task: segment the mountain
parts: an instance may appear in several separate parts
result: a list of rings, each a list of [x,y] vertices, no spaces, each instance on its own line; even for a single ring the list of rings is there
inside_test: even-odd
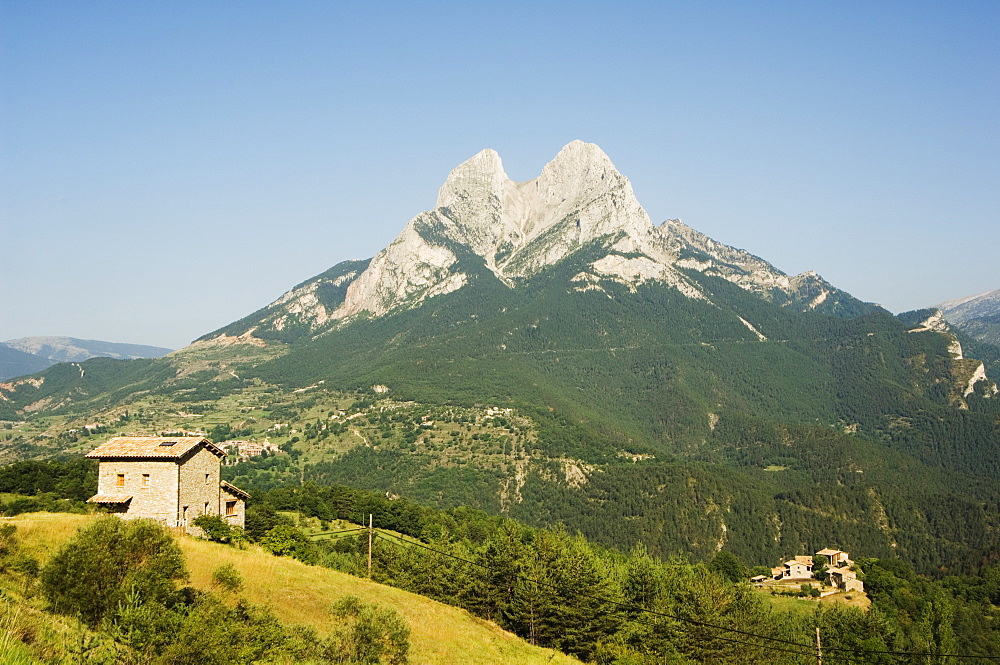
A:
[[[0,380],[39,372],[53,364],[48,359],[10,347],[0,342]]]
[[[940,310],[947,321],[967,334],[984,342],[995,345],[1000,346],[1000,289],[976,295],[947,301],[934,306]]]
[[[200,339],[229,341],[231,337],[289,339],[362,318],[373,318],[419,306],[429,299],[456,291],[479,279],[489,279],[512,289],[520,288],[547,269],[587,253],[589,257],[569,280],[574,290],[603,290],[602,283],[620,283],[633,291],[642,283],[661,283],[691,299],[713,304],[711,294],[690,273],[720,277],[775,303],[796,309],[856,315],[875,309],[832,287],[812,271],[792,278],[756,256],[711,240],[675,219],[655,227],[635,197],[631,185],[596,145],[575,141],[563,148],[535,179],[518,183],[507,178],[498,153],[485,149],[453,170],[439,191],[436,207],[415,217],[388,247],[369,262],[347,262],[299,285],[257,313]]]
[[[49,455],[98,443],[85,425],[139,433],[203,429],[214,437],[265,439],[294,453],[228,467],[237,485],[266,488],[282,482],[344,483],[446,506],[471,505],[539,524],[562,523],[608,545],[627,547],[640,541],[657,554],[681,553],[704,560],[723,547],[754,563],[833,546],[866,556],[902,556],[925,572],[997,544],[1000,532],[1000,398],[971,347],[930,310],[896,317],[831,285],[813,272],[791,276],[744,250],[722,244],[672,219],[656,227],[639,204],[628,181],[596,146],[573,141],[529,182],[510,181],[496,152],[484,150],[452,171],[439,192],[436,208],[415,216],[392,243],[370,260],[344,262],[288,291],[278,300],[164,358],[122,361],[97,358],[0,385],[0,417],[28,421],[1,451],[8,457]]]
[[[9,347],[44,358],[54,363],[61,362],[78,362],[96,357],[105,357],[119,359],[158,358],[172,352],[172,349],[153,346],[79,339],[70,337],[36,336],[9,340],[4,343]]]

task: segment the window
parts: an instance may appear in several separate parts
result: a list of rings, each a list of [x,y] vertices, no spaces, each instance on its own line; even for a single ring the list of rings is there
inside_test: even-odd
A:
[[[205,484],[208,485],[209,483],[210,478],[210,474],[206,472],[205,477]]]
[[[116,475],[116,486],[119,487],[124,487],[125,485],[125,474],[121,473]]]
[[[207,515],[210,513],[209,506],[209,502],[204,502],[204,507],[203,514]]]
[[[236,501],[226,501],[226,516],[232,516],[236,515]]]
[[[146,473],[145,473],[143,474],[142,475],[142,487],[149,487],[150,483],[150,474]]]

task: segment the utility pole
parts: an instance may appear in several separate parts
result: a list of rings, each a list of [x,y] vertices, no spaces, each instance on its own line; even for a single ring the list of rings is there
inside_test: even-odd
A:
[[[818,625],[816,628],[816,638],[817,660],[817,664],[822,665],[822,651],[820,633],[820,629]]]
[[[372,554],[373,532],[373,518],[372,514],[369,514],[368,537],[368,557],[367,561],[368,569],[368,578],[371,579],[372,575]]]

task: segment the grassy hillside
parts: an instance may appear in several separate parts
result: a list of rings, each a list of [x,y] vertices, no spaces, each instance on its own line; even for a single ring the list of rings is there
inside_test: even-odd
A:
[[[201,590],[210,590],[213,570],[228,562],[238,570],[244,581],[243,596],[253,603],[269,606],[284,623],[312,625],[323,635],[335,625],[328,608],[339,598],[349,595],[395,609],[409,624],[411,631],[410,662],[427,665],[461,663],[477,665],[516,663],[574,663],[579,661],[554,651],[533,646],[494,625],[457,608],[442,604],[418,595],[320,567],[306,565],[291,559],[275,557],[256,548],[242,550],[185,537],[179,539],[191,575],[189,584]],[[74,535],[78,527],[92,520],[94,516],[34,513],[3,521],[17,526],[19,537],[31,554],[44,564],[49,554]],[[49,630],[68,634],[73,627],[53,618]],[[30,614],[33,610],[26,608],[23,613]]]

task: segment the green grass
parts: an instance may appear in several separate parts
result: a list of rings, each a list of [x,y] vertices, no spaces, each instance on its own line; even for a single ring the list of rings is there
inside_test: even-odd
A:
[[[801,615],[808,615],[814,613],[818,604],[837,604],[856,607],[866,610],[870,607],[871,601],[865,593],[852,592],[847,594],[839,593],[827,596],[820,599],[798,597],[785,595],[773,594],[766,588],[755,588],[755,591],[765,597],[770,603],[775,611]]]

